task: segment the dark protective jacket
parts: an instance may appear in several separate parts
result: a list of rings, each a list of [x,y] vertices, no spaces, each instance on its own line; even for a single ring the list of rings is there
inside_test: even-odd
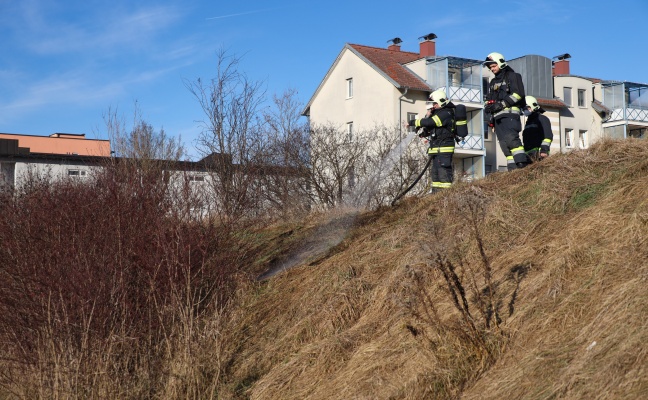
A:
[[[542,114],[543,110],[539,112],[537,111],[531,113],[527,119],[522,135],[524,148],[527,153],[534,150],[549,153],[550,147],[553,139],[553,135],[549,118]]]
[[[510,66],[506,66],[505,68],[501,69],[489,83],[489,91],[487,95],[487,100],[492,100],[496,102],[502,102],[505,108],[495,115],[506,112],[511,112],[519,114],[525,107],[525,93],[521,75],[513,70]]]
[[[419,136],[428,138],[430,144],[430,148],[435,147],[451,147],[454,152],[455,138],[454,126],[455,122],[455,105],[450,101],[446,106],[433,111],[430,117],[409,121],[409,125],[417,128],[415,129],[423,128]]]

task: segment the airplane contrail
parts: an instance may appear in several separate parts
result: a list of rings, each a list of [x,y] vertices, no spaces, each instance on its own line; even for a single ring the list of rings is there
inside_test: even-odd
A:
[[[245,15],[273,10],[271,9],[267,9],[265,10],[258,10],[240,13],[213,17],[206,18],[206,20],[210,20],[227,18],[232,17]]]

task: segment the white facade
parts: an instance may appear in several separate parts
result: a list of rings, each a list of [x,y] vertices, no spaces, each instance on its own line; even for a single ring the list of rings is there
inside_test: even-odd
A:
[[[561,110],[560,114],[558,136],[554,130],[554,142],[559,142],[561,151],[565,152],[577,149],[586,149],[593,143],[601,139],[603,135],[600,115],[592,107],[592,103],[595,99],[596,93],[600,93],[600,84],[589,79],[571,75],[560,75],[554,77],[554,83],[555,97],[560,98],[567,107]]]
[[[424,113],[427,92],[419,90],[408,91],[405,95],[406,102],[398,100],[404,95],[393,82],[370,64],[357,52],[349,46],[345,46],[319,87],[308,106],[311,125],[320,125],[333,124],[342,129],[346,130],[347,124],[352,123],[355,130],[365,130],[374,128],[375,126],[398,127],[402,121],[406,120],[408,115]]]
[[[77,179],[82,180],[90,176],[99,167],[76,163],[54,162],[46,160],[42,161],[31,159],[23,159],[12,161],[0,161],[0,185],[6,187],[19,188],[32,177],[39,177],[46,178],[51,181],[57,181],[67,179]]]

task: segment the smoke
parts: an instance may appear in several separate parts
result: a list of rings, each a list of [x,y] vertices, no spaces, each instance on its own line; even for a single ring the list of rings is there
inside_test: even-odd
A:
[[[357,184],[352,192],[348,203],[352,207],[360,208],[365,206],[371,197],[376,193],[387,176],[401,160],[402,155],[410,143],[415,138],[416,132],[409,132],[407,136],[384,156],[381,160],[376,170],[365,179]]]
[[[396,166],[405,150],[416,134],[412,131],[381,160],[377,169],[365,179],[357,184],[346,206],[337,208],[331,211],[332,218],[329,222],[318,227],[303,241],[301,245],[286,257],[275,263],[265,272],[257,277],[258,281],[264,280],[295,266],[314,262],[326,255],[328,251],[342,242],[355,222],[357,216],[377,189],[387,174]]]

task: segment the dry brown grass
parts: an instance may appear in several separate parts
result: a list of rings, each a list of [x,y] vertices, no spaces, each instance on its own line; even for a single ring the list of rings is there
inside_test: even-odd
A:
[[[238,233],[232,257],[248,264],[229,288],[236,288],[227,305],[205,304],[202,315],[191,314],[192,298],[167,312],[174,317],[164,324],[160,341],[148,351],[109,340],[77,346],[43,335],[40,358],[50,362],[17,378],[0,369],[0,378],[14,379],[11,391],[0,392],[0,398],[63,398],[343,399],[648,399],[648,265],[648,140],[604,141],[588,150],[555,156],[520,171],[494,174],[475,183],[462,183],[439,195],[405,199],[396,207],[362,213],[352,210],[316,215]],[[121,378],[110,371],[130,369],[115,363],[136,357],[138,369]],[[288,268],[264,280],[255,279],[266,270]]]
[[[510,173],[499,173],[472,184],[462,184],[441,195],[407,200],[397,207],[360,215],[346,239],[315,262],[304,263],[258,284],[229,321],[229,366],[218,396],[224,398],[279,399],[307,399],[548,398],[639,398],[648,396],[648,335],[647,258],[648,184],[648,141],[602,142],[589,150],[554,156],[527,169]],[[469,317],[462,316],[452,300],[439,266],[441,262],[451,263],[466,294]],[[468,328],[467,321],[474,322],[474,331]]]

